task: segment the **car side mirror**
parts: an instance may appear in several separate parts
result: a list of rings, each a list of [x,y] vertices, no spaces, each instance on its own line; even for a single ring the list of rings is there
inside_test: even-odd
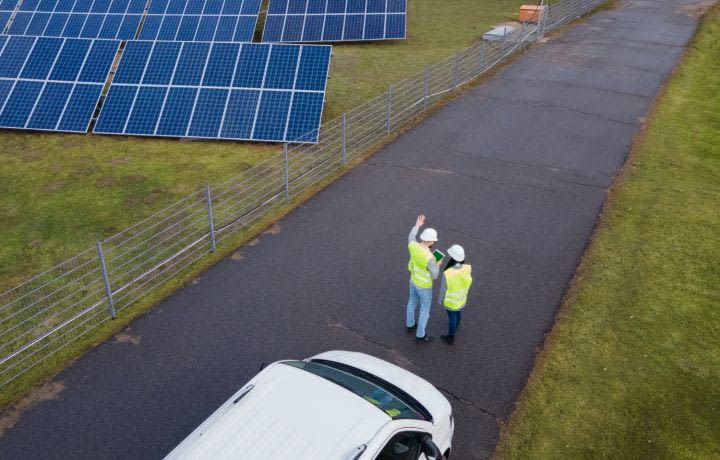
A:
[[[270,364],[271,363],[266,362],[262,362],[259,368],[260,372],[262,370]]]
[[[430,436],[425,436],[422,440],[423,447],[422,451],[427,458],[437,460],[443,460],[443,456],[438,447],[434,442]]]

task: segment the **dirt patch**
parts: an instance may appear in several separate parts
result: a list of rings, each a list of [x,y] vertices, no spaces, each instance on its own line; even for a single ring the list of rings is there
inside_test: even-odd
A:
[[[124,157],[120,158],[113,158],[109,160],[108,159],[108,164],[113,165],[118,165],[127,164],[132,162],[132,157]]]
[[[43,154],[39,151],[34,149],[26,149],[28,150],[23,150],[20,155],[20,158],[25,162],[30,162],[38,160],[42,155]]]
[[[141,336],[132,335],[127,333],[118,333],[114,338],[114,342],[123,344],[128,343],[135,345],[139,345],[141,341]]]
[[[56,399],[59,393],[65,389],[65,384],[61,381],[47,383],[37,388],[21,399],[13,406],[0,413],[0,438],[4,435],[5,431],[15,426],[20,419],[25,411],[32,408],[41,402]]]
[[[46,184],[43,189],[43,194],[47,195],[55,193],[61,190],[66,187],[66,182],[64,181],[53,181]]]
[[[154,189],[144,198],[143,202],[146,204],[153,204],[157,202],[162,196],[163,195],[163,191],[159,189]]]
[[[147,177],[143,175],[127,175],[129,176],[124,176],[121,181],[123,185],[134,185],[139,184],[146,181]]]
[[[280,224],[279,223],[275,223],[263,232],[263,235],[276,235],[280,233],[281,233],[282,229]]]
[[[248,246],[253,247],[257,246],[258,245],[260,241],[258,238],[255,238],[253,239],[247,243]]]
[[[99,187],[108,187],[118,185],[119,182],[117,178],[110,176],[103,176],[96,181],[96,186]]]
[[[231,255],[231,259],[235,261],[239,261],[244,259],[244,254],[240,251],[236,251]]]

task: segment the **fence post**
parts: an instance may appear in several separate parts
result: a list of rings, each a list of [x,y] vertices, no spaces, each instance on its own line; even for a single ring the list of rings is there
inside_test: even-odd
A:
[[[342,164],[346,164],[346,113],[344,112],[343,111],[342,118]]]
[[[506,55],[507,51],[507,28],[506,26],[503,30],[502,50],[501,55],[501,62],[504,62],[505,60]]]
[[[391,124],[392,102],[392,85],[390,84],[388,85],[387,98],[387,105],[386,126],[386,130],[387,134],[389,134],[391,130]]]
[[[101,271],[108,301],[108,308],[112,319],[116,319],[116,314],[114,304],[111,287],[109,281],[102,245],[102,241],[97,241],[97,251],[101,269]]]
[[[484,66],[484,61],[486,49],[486,42],[483,40],[481,44],[480,51],[479,68],[478,75],[482,75]]]
[[[460,53],[456,53],[455,58],[454,67],[453,86],[453,90],[457,89],[459,82],[459,71]]]
[[[210,186],[206,185],[205,189],[207,210],[208,211],[209,231],[211,247],[211,252],[216,252],[216,244],[214,224],[211,193]]]
[[[288,202],[289,200],[289,168],[288,147],[288,143],[283,144],[284,166],[284,181],[285,197],[285,201]]]
[[[428,103],[428,97],[429,75],[429,68],[425,66],[424,73],[424,111],[427,111]]]
[[[546,28],[547,17],[550,15],[551,9],[551,5],[548,3],[543,11],[542,20],[542,27],[540,35],[542,37],[544,37]]]

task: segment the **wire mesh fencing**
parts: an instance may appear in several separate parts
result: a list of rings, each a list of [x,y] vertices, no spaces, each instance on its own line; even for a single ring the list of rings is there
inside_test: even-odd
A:
[[[535,24],[528,24],[496,41],[482,41],[389,87],[386,92],[320,127],[319,143],[284,145],[283,151],[272,155],[259,164],[224,182],[198,191],[123,231],[100,242],[76,256],[0,295],[0,389],[90,332],[107,322],[218,247],[231,244],[231,237],[345,167],[347,163],[371,151],[399,130],[411,124],[443,98],[502,63],[505,59],[554,29],[568,23],[601,4],[605,0],[563,0],[547,6],[541,20]]]

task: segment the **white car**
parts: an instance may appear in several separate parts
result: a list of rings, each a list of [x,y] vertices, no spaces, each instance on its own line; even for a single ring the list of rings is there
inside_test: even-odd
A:
[[[165,459],[322,460],[390,460],[445,459],[449,457],[454,427],[450,403],[435,387],[425,380],[395,365],[362,353],[342,351],[329,351],[302,361],[279,361],[267,366],[218,409],[171,452]]]

